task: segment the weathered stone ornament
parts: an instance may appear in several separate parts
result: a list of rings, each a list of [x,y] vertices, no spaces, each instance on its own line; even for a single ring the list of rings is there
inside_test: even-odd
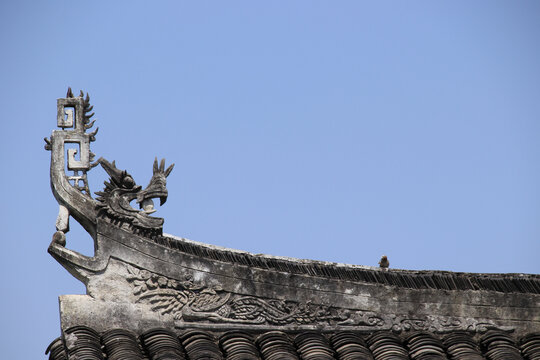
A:
[[[352,331],[362,333],[384,330],[395,333],[418,331],[433,333],[450,333],[460,330],[481,334],[493,329],[520,334],[540,330],[540,279],[538,275],[512,274],[476,274],[435,271],[411,271],[388,268],[386,257],[379,267],[358,266],[260,255],[202,244],[163,233],[164,219],[151,216],[155,211],[154,199],[164,205],[168,195],[166,180],[175,165],[166,167],[164,160],[155,160],[150,183],[143,189],[128,172],[101,157],[94,162],[95,155],[90,151],[90,143],[96,140],[97,129],[88,133],[93,126],[89,95],[74,97],[70,89],[66,98],[58,99],[57,129],[46,142],[45,148],[51,151],[51,188],[60,208],[53,239],[48,250],[66,269],[86,285],[88,294],[60,296],[61,323],[64,334],[74,326],[85,325],[99,332],[120,328],[139,334],[157,327],[171,329],[209,329],[213,331],[241,330],[251,332],[316,330],[321,332]],[[89,257],[67,248],[70,217],[78,221],[94,240],[96,255]],[[94,200],[91,195],[87,174],[99,164],[110,178]],[[312,341],[326,341],[316,335]],[[339,349],[339,336],[336,332],[335,340]],[[133,201],[139,208],[131,207]]]
[[[110,177],[110,182],[106,182],[104,191],[95,193],[99,196],[97,207],[99,217],[107,219],[113,222],[120,222],[129,226],[136,233],[144,233],[148,235],[162,235],[163,219],[151,217],[148,215],[156,211],[152,199],[156,198],[160,198],[160,205],[165,204],[167,197],[166,178],[173,169],[174,165],[169,166],[165,171],[165,162],[164,158],[158,168],[157,157],[155,160],[153,170],[153,175],[148,186],[144,189],[136,184],[131,175],[125,171],[121,171],[117,169],[114,162],[112,164],[101,158],[99,162]],[[140,205],[140,210],[133,209],[130,204],[133,199]]]
[[[82,90],[79,97],[74,97],[70,88],[66,98],[58,100],[57,125],[63,129],[53,132],[50,140],[46,138],[45,150],[51,150],[51,185],[60,207],[56,227],[58,232],[55,236],[56,241],[65,241],[65,234],[69,229],[69,215],[74,218],[95,238],[98,219],[131,227],[134,232],[155,235],[162,235],[163,219],[148,216],[154,212],[152,199],[159,198],[162,206],[167,199],[166,178],[173,169],[174,164],[165,169],[165,159],[159,165],[156,157],[153,168],[153,175],[148,186],[144,189],[135,183],[134,179],[127,171],[118,169],[114,161],[111,163],[102,157],[92,164],[95,155],[90,151],[90,142],[94,142],[98,129],[89,134],[85,133],[95,123],[89,119],[95,114],[88,114],[92,109],[88,93],[85,99]],[[104,191],[96,193],[98,199],[92,200],[88,183],[87,172],[100,164],[110,177],[110,181],[105,183]],[[130,202],[135,199],[141,209],[137,210],[131,207]],[[67,171],[73,171],[70,175],[65,174],[65,161],[67,157]],[[74,157],[79,154],[79,161]],[[70,149],[68,145],[76,145]]]

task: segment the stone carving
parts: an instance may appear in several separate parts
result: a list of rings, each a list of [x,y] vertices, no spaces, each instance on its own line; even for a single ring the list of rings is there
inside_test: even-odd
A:
[[[149,303],[154,311],[157,311],[163,315],[167,314],[171,314],[177,319],[181,318],[182,311],[186,305],[200,312],[217,310],[229,300],[230,294],[224,292],[217,288],[212,288],[196,285],[190,276],[186,276],[185,280],[179,281],[155,274],[146,270],[127,265],[126,267],[130,275],[125,279],[132,284],[133,290],[133,294],[137,297],[137,301],[145,301]]]
[[[130,275],[126,278],[131,284],[138,302],[146,302],[156,311],[162,314],[172,314],[176,320],[193,321],[204,321],[261,325],[277,325],[336,324],[375,327],[380,327],[384,325],[384,320],[371,313],[316,304],[255,297],[235,294],[224,291],[220,288],[194,284],[191,276],[187,275],[184,281],[173,280],[127,264],[127,269]]]
[[[86,132],[95,124],[89,95],[82,92],[76,98],[69,87],[66,97],[57,100],[57,126],[62,129],[54,131],[50,139],[45,138],[45,149],[51,151],[51,185],[60,207],[56,225],[57,232],[53,237],[53,243],[65,246],[65,235],[69,230],[69,217],[73,217],[95,238],[98,217],[105,218],[117,226],[128,225],[135,232],[149,236],[160,235],[164,219],[148,216],[154,212],[153,199],[159,198],[162,205],[167,200],[166,178],[173,169],[174,164],[165,169],[164,159],[158,166],[157,158],[154,163],[153,175],[148,186],[143,190],[126,171],[122,171],[117,168],[114,161],[111,163],[102,158],[94,162],[95,155],[90,150],[90,143],[96,140],[97,129],[90,133]],[[97,201],[92,198],[88,183],[87,172],[100,163],[111,179],[106,183],[104,191],[96,193],[98,196]],[[141,209],[135,209],[130,206],[130,201],[136,200]],[[72,173],[67,174],[65,168]]]
[[[389,329],[395,332],[410,331],[426,331],[444,333],[459,330],[482,333],[492,329],[512,331],[512,328],[497,326],[493,321],[480,321],[469,318],[465,319],[451,316],[436,316],[412,317],[405,315],[379,315],[373,312],[334,307],[311,303],[264,298],[235,294],[219,288],[196,284],[188,273],[183,281],[174,280],[131,265],[125,265],[129,274],[127,280],[131,285],[137,302],[149,304],[153,310],[163,315],[170,314],[177,320],[188,322],[197,322],[204,321],[218,323],[285,326],[290,325],[300,326],[305,325],[331,325],[345,328],[358,327],[373,329]]]
[[[82,203],[91,198],[88,182],[87,173],[96,164],[91,164],[95,156],[90,150],[90,143],[94,141],[99,128],[90,133],[85,132],[94,126],[95,120],[90,120],[93,116],[89,95],[84,96],[82,90],[78,97],[74,97],[70,87],[65,97],[57,100],[57,124],[62,130],[55,130],[50,138],[45,138],[45,149],[52,152],[51,161],[51,184],[55,195],[59,202],[59,212],[56,223],[57,232],[53,238],[60,244],[65,243],[64,233],[69,232],[70,203],[77,199]],[[84,218],[77,218],[86,228],[90,229]],[[83,212],[78,209],[72,209],[77,216]],[[65,161],[64,156],[68,159],[66,165]],[[66,166],[69,173],[65,173]],[[78,155],[79,159],[74,156]],[[62,191],[65,187],[67,190]]]
[[[87,172],[97,164],[91,164],[95,156],[90,150],[90,142],[94,142],[99,128],[88,134],[85,132],[93,127],[95,120],[91,120],[95,113],[90,113],[94,107],[90,105],[90,98],[88,93],[84,98],[84,94],[81,90],[79,97],[74,97],[71,88],[69,88],[65,99],[58,99],[57,110],[57,126],[70,134],[64,143],[74,144],[79,148],[67,148],[67,169],[74,172],[68,178],[69,182],[78,190],[90,197],[90,191],[87,176]],[[51,150],[51,145],[49,140],[45,138],[46,144],[44,149]],[[74,158],[78,153],[79,159]],[[68,132],[64,129],[73,129]]]
[[[110,177],[109,181],[105,183],[105,189],[101,192],[96,192],[97,198],[97,202],[98,216],[106,216],[116,222],[128,223],[133,226],[134,230],[146,232],[155,232],[163,226],[164,219],[147,216],[155,211],[153,199],[159,198],[161,206],[166,202],[168,194],[166,186],[166,178],[173,169],[174,163],[165,170],[165,159],[162,159],[160,165],[155,158],[153,169],[153,175],[148,186],[143,191],[142,187],[136,184],[132,176],[126,170],[122,171],[117,168],[114,161],[111,163],[101,157],[98,161]],[[135,199],[141,210],[137,210],[131,207],[130,202]]]
[[[441,333],[451,332],[457,330],[465,330],[471,332],[484,333],[489,330],[494,330],[513,331],[514,329],[510,327],[500,326],[491,321],[481,321],[471,318],[461,318],[449,316],[434,316],[430,315],[425,317],[412,317],[400,316],[394,317],[391,329],[396,332],[407,331],[427,331]]]
[[[94,316],[103,309],[103,300],[114,298],[112,308],[139,312],[153,310],[144,314],[154,326],[161,326],[165,315],[167,324],[180,327],[211,328],[281,329],[286,330],[309,329],[374,331],[378,330],[447,332],[462,330],[481,333],[491,329],[512,330],[537,329],[540,323],[536,314],[540,286],[540,276],[532,274],[478,274],[373,268],[260,255],[201,244],[161,233],[164,219],[149,216],[155,211],[153,201],[158,198],[163,206],[168,196],[166,180],[174,167],[154,160],[152,177],[146,189],[138,185],[129,173],[103,158],[95,161],[89,145],[95,140],[97,130],[90,132],[94,124],[90,98],[82,93],[76,98],[69,89],[66,98],[58,99],[57,129],[45,141],[45,148],[51,152],[51,187],[60,207],[55,232],[48,250],[70,273],[86,284],[92,308],[82,312],[76,311],[63,317],[62,324],[82,318],[89,324],[104,326],[111,309],[101,312],[101,320]],[[65,247],[70,217],[79,222],[95,241],[94,256],[86,256]],[[91,196],[87,173],[99,164],[110,177],[95,199]],[[189,268],[205,269],[205,280],[195,281],[189,273]],[[134,264],[118,278],[116,265],[109,267],[116,259],[122,264]],[[131,289],[121,294],[111,293],[112,286],[118,282]],[[286,284],[291,286],[270,286],[264,289],[264,298],[259,296],[263,284]],[[127,322],[123,324],[139,331],[143,325]],[[80,300],[68,299],[60,303],[68,307]],[[331,306],[319,304],[321,298],[332,299]],[[258,287],[240,286],[253,284],[255,278]],[[133,307],[133,302],[145,305]],[[448,301],[439,301],[448,295]]]
[[[264,324],[281,325],[309,325],[326,324],[333,325],[338,324],[351,318],[356,314],[355,321],[356,325],[361,326],[380,326],[384,324],[383,319],[358,311],[354,312],[347,309],[342,309],[334,307],[309,303],[303,303],[273,299],[264,299],[252,296],[238,296],[233,298],[212,314],[199,314],[190,307],[184,315],[185,319],[196,321],[198,319],[206,319],[215,322],[221,322],[251,324],[260,325]]]
[[[137,185],[130,174],[117,168],[115,162],[110,163],[103,158],[94,162],[95,155],[90,151],[90,144],[96,140],[97,128],[92,132],[87,132],[94,126],[93,111],[89,95],[82,92],[76,97],[69,88],[66,97],[57,100],[57,125],[59,129],[54,130],[50,138],[45,138],[45,149],[51,151],[51,188],[59,204],[59,209],[55,232],[51,244],[65,247],[70,218],[74,218],[97,241],[97,226],[98,218],[111,225],[140,235],[172,249],[223,262],[283,272],[322,277],[336,281],[351,281],[355,282],[388,285],[398,288],[470,291],[485,290],[508,293],[540,293],[540,276],[529,274],[471,274],[440,271],[409,271],[393,269],[387,271],[358,267],[339,266],[318,262],[300,262],[247,254],[233,253],[220,249],[210,249],[199,246],[176,241],[170,237],[161,236],[164,219],[150,216],[154,212],[153,199],[160,198],[162,205],[167,198],[166,179],[172,169],[172,165],[166,169],[163,160],[160,165],[155,160],[153,176],[149,184],[144,190]],[[103,191],[97,193],[98,197],[95,201],[91,196],[87,173],[99,163],[111,177]],[[141,209],[132,208],[129,202],[135,200]]]

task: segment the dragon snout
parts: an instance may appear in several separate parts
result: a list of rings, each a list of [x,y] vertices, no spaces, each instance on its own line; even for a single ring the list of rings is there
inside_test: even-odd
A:
[[[142,191],[137,197],[137,202],[141,211],[147,214],[151,214],[157,211],[154,207],[154,199],[159,198],[161,207],[165,203],[167,199],[167,195],[168,195],[166,190],[164,191],[163,190],[156,192],[148,192]]]

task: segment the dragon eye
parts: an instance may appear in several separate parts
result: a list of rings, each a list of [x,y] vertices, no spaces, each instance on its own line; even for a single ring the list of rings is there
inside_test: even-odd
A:
[[[123,181],[123,185],[127,188],[134,188],[132,187],[136,184],[135,183],[132,177],[128,175],[129,176],[124,177]]]

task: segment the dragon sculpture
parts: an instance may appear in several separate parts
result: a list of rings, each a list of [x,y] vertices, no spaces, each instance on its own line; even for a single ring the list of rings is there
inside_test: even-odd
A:
[[[166,186],[166,179],[173,169],[174,163],[165,169],[165,158],[160,163],[155,159],[153,169],[153,175],[147,187],[143,189],[127,171],[118,169],[114,161],[112,163],[101,157],[92,163],[95,156],[90,150],[90,142],[94,142],[98,129],[90,133],[85,132],[94,125],[95,120],[91,121],[93,106],[90,105],[90,97],[82,92],[75,98],[70,87],[65,98],[58,99],[57,123],[61,130],[54,130],[50,139],[45,138],[45,149],[51,151],[51,187],[60,207],[56,225],[56,232],[53,236],[53,242],[65,246],[65,235],[69,230],[69,216],[74,217],[96,240],[96,235],[98,219],[149,236],[162,234],[163,219],[150,216],[155,211],[153,200],[159,198],[161,206],[166,202],[168,194]],[[105,182],[104,191],[96,192],[97,198],[92,199],[88,185],[87,172],[99,164],[111,178]],[[130,204],[134,199],[140,208],[134,209]],[[66,174],[66,158],[67,160],[67,170],[74,173]],[[79,153],[78,160],[74,157]]]
[[[154,162],[153,171],[153,175],[148,186],[144,189],[139,185],[137,185],[130,174],[126,170],[122,171],[116,168],[115,162],[111,163],[100,157],[99,163],[110,177],[110,181],[105,183],[105,189],[101,192],[96,192],[97,200],[98,216],[102,217],[106,217],[115,221],[120,221],[126,224],[130,224],[136,231],[151,232],[161,229],[164,221],[162,218],[156,218],[148,215],[156,211],[154,207],[153,199],[160,198],[160,206],[166,202],[168,194],[166,186],[166,178],[173,169],[174,164],[165,169],[165,160],[163,159],[158,167],[157,157]],[[135,199],[141,210],[137,210],[130,206],[130,202]]]

